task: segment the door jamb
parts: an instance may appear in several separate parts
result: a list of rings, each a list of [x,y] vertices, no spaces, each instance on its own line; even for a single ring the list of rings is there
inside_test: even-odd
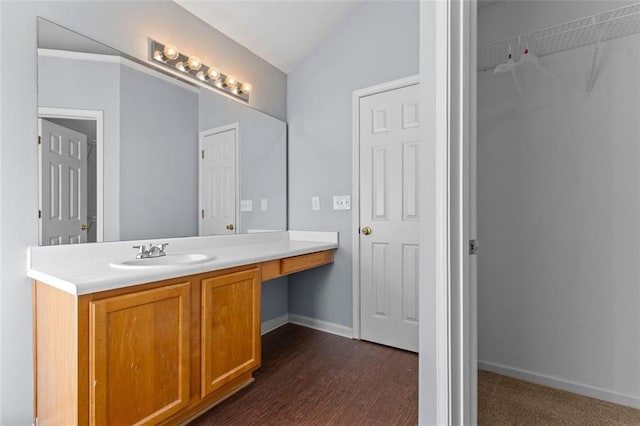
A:
[[[203,200],[201,188],[202,182],[202,166],[200,154],[203,149],[203,141],[205,137],[231,130],[235,130],[235,180],[236,205],[235,206],[235,234],[239,233],[241,225],[239,208],[240,200],[240,155],[241,151],[240,140],[240,129],[239,122],[234,122],[229,124],[209,129],[199,132],[198,167],[198,235],[203,236],[203,223],[200,214],[203,208]]]
[[[38,118],[54,118],[84,120],[96,120],[96,225],[96,242],[103,242],[104,238],[104,139],[104,126],[103,111],[99,110],[92,110],[49,107],[38,107]],[[41,170],[38,171],[39,197],[39,207],[41,210],[41,180],[40,176]],[[40,136],[41,136],[41,129],[37,129]]]
[[[360,165],[359,160],[360,148],[360,135],[359,131],[360,119],[360,99],[364,97],[402,88],[418,84],[420,79],[418,75],[412,75],[407,77],[360,89],[352,92],[352,253],[353,315],[353,338],[360,339],[361,332],[360,315],[360,249],[359,245],[360,211]]]

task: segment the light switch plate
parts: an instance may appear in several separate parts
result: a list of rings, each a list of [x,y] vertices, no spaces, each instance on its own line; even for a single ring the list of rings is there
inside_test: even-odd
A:
[[[240,210],[243,212],[251,212],[252,210],[252,200],[241,200]]]
[[[267,206],[268,204],[267,199],[261,199],[261,208],[260,208],[263,212],[267,211]]]
[[[312,196],[312,210],[316,211],[320,210],[320,200],[318,196],[314,196],[313,198]]]
[[[341,195],[339,196],[334,196],[333,199],[333,209],[336,210],[349,210],[351,209],[350,204],[350,195]]]

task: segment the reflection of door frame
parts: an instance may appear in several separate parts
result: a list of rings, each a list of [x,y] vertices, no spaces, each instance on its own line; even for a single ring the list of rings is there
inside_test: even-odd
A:
[[[357,90],[352,93],[352,146],[353,150],[352,161],[352,228],[353,232],[352,237],[352,259],[353,307],[353,337],[360,340],[361,323],[360,318],[361,298],[360,289],[360,236],[359,232],[360,222],[360,165],[359,161],[360,153],[360,136],[359,132],[360,114],[360,98],[402,88],[409,86],[419,84],[419,75],[413,75],[408,77]]]
[[[84,120],[92,120],[96,122],[96,222],[96,242],[102,242],[104,237],[103,219],[104,207],[104,184],[103,179],[104,155],[103,132],[104,127],[103,116],[103,111],[47,107],[38,107],[38,118],[54,118]],[[41,192],[40,176],[38,176],[38,191]],[[41,196],[39,192],[39,202],[40,204]]]
[[[236,162],[235,167],[235,191],[236,195],[235,216],[235,233],[240,233],[241,225],[240,214],[239,210],[240,198],[240,154],[241,152],[239,122],[235,122],[225,125],[209,129],[199,132],[199,138],[198,155],[199,161],[203,148],[203,142],[205,137],[235,129],[235,158]],[[202,163],[198,161],[198,235],[203,235],[203,223],[201,219],[200,214],[203,208],[202,179],[203,179],[202,172],[203,172]]]

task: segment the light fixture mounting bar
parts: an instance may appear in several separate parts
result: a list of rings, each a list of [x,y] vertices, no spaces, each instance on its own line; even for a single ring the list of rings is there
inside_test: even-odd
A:
[[[233,75],[223,73],[213,66],[207,65],[203,63],[195,56],[189,56],[179,51],[172,45],[161,43],[151,39],[149,45],[149,59],[155,63],[172,71],[173,74],[197,82],[201,85],[216,91],[221,92],[241,100],[245,102],[249,102],[249,93],[252,85],[238,81]]]

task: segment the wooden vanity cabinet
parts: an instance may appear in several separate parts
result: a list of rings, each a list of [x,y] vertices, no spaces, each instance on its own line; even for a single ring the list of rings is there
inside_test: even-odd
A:
[[[252,372],[261,365],[261,284],[263,280],[328,263],[333,260],[333,250],[327,250],[325,255],[297,256],[286,262],[272,261],[77,296],[38,281],[33,281],[34,321],[34,410],[38,425],[173,425],[183,423],[205,411],[252,382]]]
[[[191,284],[189,281],[89,302],[89,364],[90,424],[110,425],[156,424],[185,408],[190,403],[190,295]]]
[[[252,372],[260,366],[260,265],[240,267],[80,296],[76,296],[34,280],[34,362],[35,412],[39,425],[143,425],[178,424],[209,408],[253,381]]]
[[[260,313],[260,299],[261,279],[257,268],[202,280],[201,343],[201,397],[203,398],[227,384],[259,367],[261,358],[260,331],[261,326]]]

